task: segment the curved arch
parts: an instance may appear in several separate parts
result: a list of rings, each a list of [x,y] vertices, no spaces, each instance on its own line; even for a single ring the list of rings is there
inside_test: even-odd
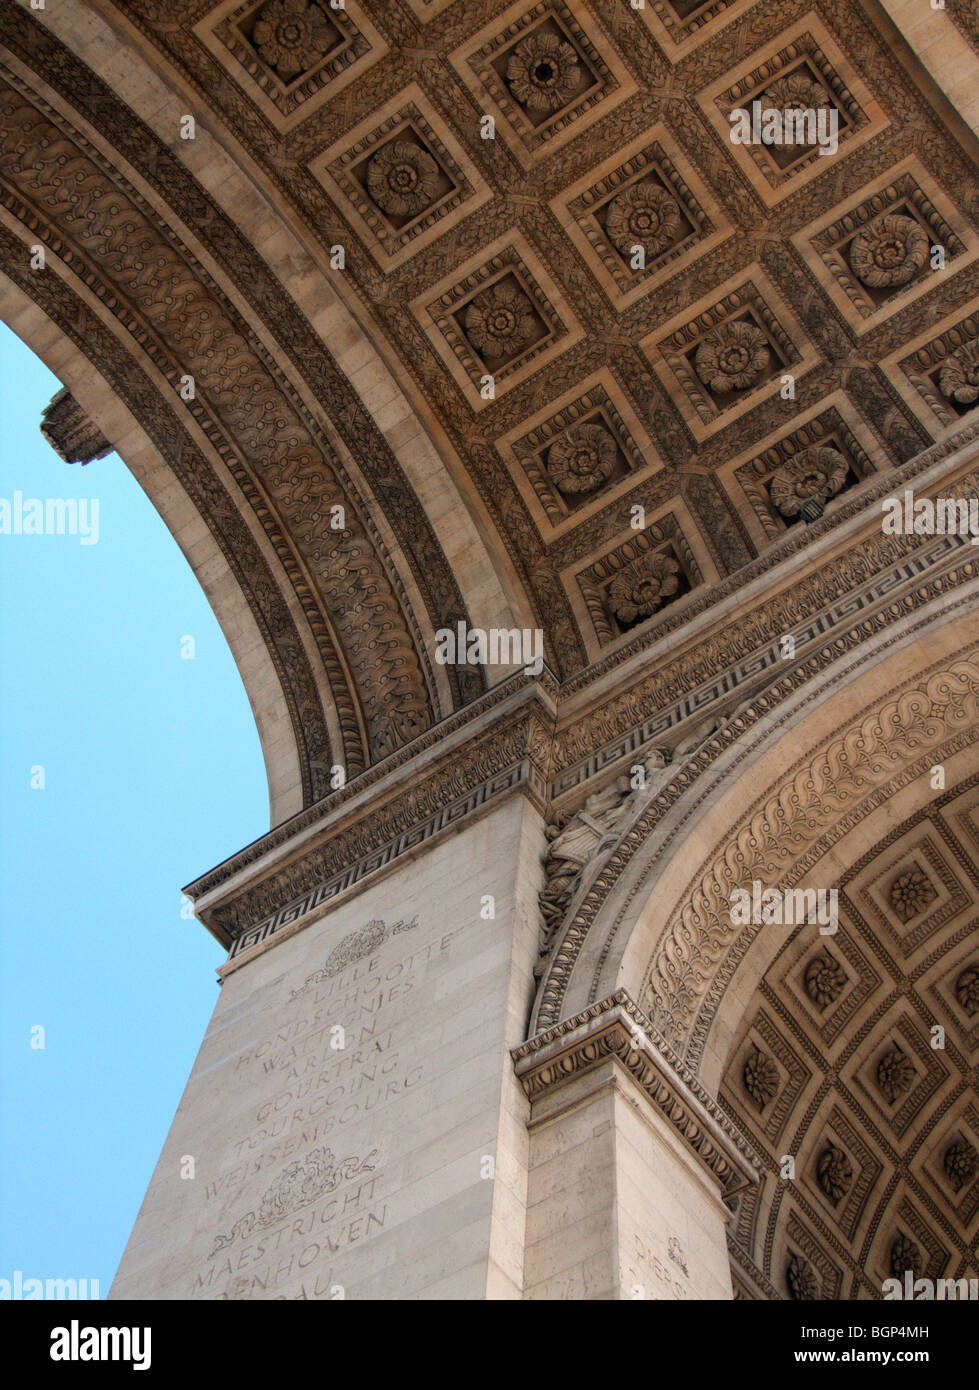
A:
[[[746,951],[758,930],[730,926],[730,892],[745,879],[786,886],[810,886],[817,863],[822,886],[836,878],[836,843],[866,798],[881,800],[889,786],[929,768],[939,748],[974,741],[971,701],[979,694],[979,667],[974,667],[974,621],[969,614],[979,587],[973,580],[952,600],[936,599],[910,623],[865,643],[856,658],[838,661],[794,691],[769,690],[698,751],[640,811],[625,830],[603,873],[586,893],[554,951],[539,995],[534,1027],[546,1026],[621,988],[627,990],[708,1085],[716,1083],[741,1009],[781,943],[763,933],[754,955]],[[864,745],[885,735],[892,740],[874,762]],[[750,806],[745,809],[745,783],[752,786]]]
[[[435,628],[468,618],[472,600],[497,622],[508,622],[513,610],[435,452],[418,448],[423,432],[336,295],[281,224],[265,260],[158,139],[128,113],[106,138],[108,107],[127,108],[27,15],[18,14],[10,32],[30,27],[32,43],[5,66],[1,94],[6,117],[0,163],[6,259],[14,282],[94,364],[98,374],[71,371],[83,402],[124,455],[151,442],[168,473],[134,459],[167,522],[184,530],[195,570],[228,579],[216,557],[221,551],[253,616],[243,619],[238,598],[220,602],[218,614],[229,634],[261,631],[277,678],[247,676],[269,766],[273,823],[325,794],[334,763],[353,776],[480,692],[484,684],[479,670],[439,667],[432,659]],[[276,216],[242,169],[220,169],[223,199],[252,218]],[[283,292],[275,267],[285,267],[307,304],[318,292],[325,303],[315,324]],[[108,393],[117,395],[142,438],[121,441]],[[207,523],[210,543],[175,503],[175,484]],[[390,443],[398,439],[427,495],[423,506]],[[41,276],[28,272],[28,246],[39,242],[47,249],[47,270]],[[427,507],[441,525],[456,517],[450,554],[440,547]],[[160,176],[152,183],[130,161],[138,148]],[[351,379],[323,345],[341,342]],[[83,24],[75,35],[83,48],[94,28]],[[191,377],[194,399],[183,400],[178,388]],[[145,94],[161,95],[155,76]]]

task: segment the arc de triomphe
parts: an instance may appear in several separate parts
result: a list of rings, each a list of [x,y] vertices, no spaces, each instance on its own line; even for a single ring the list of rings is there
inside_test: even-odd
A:
[[[978,789],[974,744],[979,703],[978,556],[969,527],[979,505],[979,25],[963,0],[379,0],[1,0],[0,314],[65,383],[44,424],[52,443],[78,463],[114,446],[169,525],[220,619],[255,712],[270,783],[270,832],[187,887],[200,920],[229,950],[217,1006],[113,1286],[115,1298],[877,1298],[889,1276],[972,1278],[979,1189]]]

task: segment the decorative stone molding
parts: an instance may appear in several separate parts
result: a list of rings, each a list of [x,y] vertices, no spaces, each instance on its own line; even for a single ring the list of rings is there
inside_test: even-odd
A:
[[[266,854],[241,857],[184,889],[196,904],[197,915],[222,943],[230,946],[233,961],[282,932],[305,923],[349,889],[386,870],[405,855],[464,824],[520,791],[542,810],[546,795],[546,768],[552,713],[533,683],[511,698],[496,715],[459,724],[455,736],[431,741],[363,785],[354,788],[320,813],[305,815],[259,844]]]
[[[285,1167],[264,1194],[258,1210],[252,1210],[239,1217],[227,1233],[215,1232],[209,1258],[240,1241],[247,1240],[252,1234],[282,1224],[290,1215],[363,1173],[374,1171],[378,1150],[374,1149],[362,1158],[354,1154],[338,1161],[328,1145],[310,1150],[302,1159],[294,1160]]]
[[[699,1056],[706,1030],[706,1016],[700,1015],[694,1040],[690,1033],[720,961],[733,940],[727,905],[732,887],[743,880],[768,879],[773,865],[786,862],[795,818],[806,825],[805,840],[811,843],[817,826],[828,827],[840,821],[854,797],[866,795],[870,788],[909,766],[929,747],[936,747],[959,731],[969,730],[979,719],[979,664],[964,658],[885,702],[880,709],[862,719],[792,773],[791,815],[780,791],[745,816],[737,833],[739,878],[733,878],[728,847],[691,886],[691,893],[665,930],[647,979],[651,1015],[664,1022],[675,1042],[685,1038],[691,1053]],[[875,769],[871,785],[863,772],[871,759]]]
[[[532,1102],[613,1057],[622,1071],[671,1125],[675,1132],[728,1199],[760,1180],[756,1159],[746,1140],[669,1047],[622,989],[579,1014],[535,1036],[511,1052],[518,1079]]]
[[[836,1002],[846,985],[848,980],[845,970],[832,956],[824,952],[819,952],[808,964],[805,971],[804,982],[806,991],[813,1003],[821,1010]]]
[[[326,796],[314,806],[302,811],[186,886],[184,892],[194,900],[219,892],[234,878],[248,876],[248,872],[262,860],[282,854],[291,845],[307,837],[329,819],[341,815],[343,806],[358,802],[368,793],[384,784],[394,775],[407,775],[410,764],[423,765],[438,747],[454,748],[483,722],[488,724],[506,717],[515,705],[529,699],[539,703],[541,730],[549,729],[553,721],[557,684],[546,668],[536,682],[518,672],[476,701],[442,722],[436,730],[430,730]],[[538,756],[542,766],[548,759],[542,750]]]
[[[770,485],[772,501],[784,517],[793,519],[803,512],[805,505],[815,503],[821,516],[824,504],[844,487],[849,464],[839,451],[830,447],[823,446],[805,450],[794,456],[774,474]]]
[[[324,606],[345,650],[358,691],[361,713],[375,755],[392,750],[432,722],[432,700],[422,667],[428,660],[391,560],[318,423],[299,404],[259,342],[188,251],[171,243],[147,206],[116,171],[106,171],[95,149],[78,147],[68,175],[63,162],[64,131],[11,87],[0,90],[7,153],[2,153],[7,181],[54,216],[60,215],[63,228],[106,279],[119,308],[138,299],[151,331],[144,334],[145,347],[176,389],[185,372],[195,377],[196,395],[191,410],[278,541],[284,561],[295,572],[298,553],[316,585],[315,627],[324,627]],[[332,531],[322,521],[336,504],[344,508],[345,528]],[[348,764],[356,769],[362,762],[363,750],[349,749]],[[315,489],[321,511],[308,505],[309,489]],[[68,182],[78,195],[63,209]],[[261,492],[255,480],[260,458]],[[283,545],[283,530],[291,532],[291,541]]]
[[[265,116],[281,128],[293,118],[305,116],[380,57],[384,47],[379,34],[355,0],[345,0],[344,5],[332,6],[328,0],[244,0],[240,3],[215,6],[195,26],[199,41],[210,49],[220,63],[234,67],[240,85]]]
[[[958,1192],[972,1180],[979,1168],[979,1153],[974,1145],[960,1136],[945,1151],[943,1158],[943,1166],[946,1176],[954,1191]]]
[[[820,1186],[829,1199],[834,1203],[839,1202],[849,1191],[852,1186],[854,1177],[853,1167],[843,1150],[830,1142],[819,1156],[817,1171]]]
[[[617,53],[604,44],[596,44],[591,24],[583,23],[580,7],[560,0],[543,0],[530,8],[517,4],[482,28],[452,59],[463,82],[471,89],[482,110],[488,94],[491,109],[522,161],[530,165],[534,158],[570,138],[635,88]]]
[[[955,991],[959,1003],[966,1013],[971,1016],[979,1012],[979,963],[968,966],[958,977],[955,983]]]
[[[55,451],[65,462],[86,464],[104,457],[112,451],[112,446],[97,427],[85,414],[66,388],[62,388],[52,399],[42,413],[41,433]]]
[[[821,663],[802,660],[792,676],[772,687],[753,702],[751,718],[741,715],[714,734],[666,781],[649,807],[618,843],[565,927],[553,954],[538,997],[535,1016],[539,1027],[555,1023],[579,950],[597,913],[631,858],[647,838],[651,828],[700,776],[702,771],[754,721],[775,709],[790,691],[813,676]],[[692,930],[678,956],[674,987],[669,987],[671,1002],[662,1007],[675,1020],[689,1011],[692,1000],[680,983],[686,972],[682,965],[691,950],[697,955],[705,935],[699,925]],[[660,720],[652,719],[637,728],[634,718],[626,748],[635,748],[647,733],[655,740]],[[834,661],[849,647],[867,638],[865,621],[846,643],[835,638],[831,645]],[[940,700],[943,679],[936,677],[935,696],[943,715],[948,712],[948,700]],[[728,871],[717,866],[722,878],[715,879],[711,870],[704,878],[719,891]],[[971,555],[966,561],[966,572],[973,578],[979,576],[979,567]],[[563,760],[558,737],[553,764],[556,773],[560,772]],[[557,787],[574,786],[574,779],[557,777]],[[950,593],[945,579],[931,594]],[[905,611],[913,613],[920,600],[911,598]],[[898,750],[894,741],[884,755],[893,759]],[[705,1032],[705,1025],[698,1030],[698,1050]],[[965,712],[955,711],[955,720],[966,719]],[[727,917],[720,907],[718,922]],[[852,589],[847,596],[848,603],[855,599]],[[888,604],[893,613],[893,595]]]
[[[727,288],[697,313],[656,331],[642,345],[667,390],[677,392],[676,403],[697,440],[703,440],[727,420],[738,417],[765,395],[777,390],[780,376],[787,372],[798,378],[816,365],[816,355],[798,321],[764,273],[757,269],[750,278]]]
[[[621,775],[605,788],[590,794],[580,809],[573,813],[558,812],[547,828],[548,848],[544,863],[546,884],[538,897],[542,920],[541,955],[546,954],[585,876],[600,860],[603,851],[613,844],[621,827],[626,824],[647,792],[646,776],[654,786],[666,765],[666,758],[661,750],[644,751],[641,762],[636,765],[644,775],[640,786],[632,776]]]
[[[816,16],[810,14],[754,53],[739,69],[733,82],[731,71],[720,78],[699,96],[711,124],[729,141],[730,129],[729,113],[736,109],[750,109],[753,101],[782,110],[793,109],[803,100],[810,109],[834,112],[838,127],[839,158],[881,130],[886,123],[883,111],[831,33]],[[774,204],[797,188],[805,175],[822,162],[818,144],[767,145],[762,142],[734,145],[732,151],[768,203]]]
[[[818,1300],[820,1296],[818,1279],[810,1263],[801,1256],[793,1252],[789,1257],[786,1270],[786,1277],[791,1297],[797,1301],[809,1301]]]

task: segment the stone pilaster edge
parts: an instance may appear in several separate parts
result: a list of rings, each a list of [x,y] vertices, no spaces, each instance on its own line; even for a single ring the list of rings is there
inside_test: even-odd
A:
[[[617,990],[610,996],[537,1035],[510,1051],[516,1073],[529,1100],[534,1102],[612,1058],[705,1169],[727,1199],[760,1181],[760,1162],[742,1134],[679,1057],[675,1055],[625,990]]]

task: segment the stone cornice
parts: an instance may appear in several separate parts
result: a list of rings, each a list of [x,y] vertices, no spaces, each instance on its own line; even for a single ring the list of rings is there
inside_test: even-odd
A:
[[[531,697],[540,699],[549,721],[553,719],[557,684],[546,668],[536,680],[517,672],[462,710],[447,717],[394,753],[376,763],[340,788],[286,820],[186,886],[183,891],[196,900],[224,886],[232,879],[260,862],[272,862],[276,851],[287,845],[293,847],[311,831],[320,830],[343,807],[359,798],[367,790],[389,782],[391,776],[410,762],[417,771],[426,755],[456,745],[460,734],[467,739],[473,730],[486,724],[488,719],[502,716]]]
[[[236,956],[307,917],[368,877],[374,878],[407,853],[460,826],[519,790],[525,793],[543,810],[546,798],[546,763],[553,726],[553,706],[537,682],[513,689],[507,681],[494,711],[488,698],[479,718],[455,718],[441,736],[416,741],[413,758],[399,754],[346,790],[350,794],[319,808],[319,818],[305,812],[184,890],[194,899],[196,914]]]
[[[510,721],[521,710],[537,706],[533,772],[527,783],[545,806],[552,798],[572,797],[582,785],[663,738],[671,745],[680,726],[771,690],[776,705],[795,688],[896,619],[975,577],[979,555],[961,536],[876,537],[855,555],[844,554],[813,579],[804,579],[773,596],[759,592],[754,608],[716,634],[709,649],[686,653],[648,680],[648,689],[632,689],[594,712],[584,729],[583,756],[568,764],[570,730],[554,735],[559,686],[547,670],[536,680],[517,674],[319,802],[186,887],[201,918],[225,945],[245,933],[275,933],[397,857],[396,843],[418,845],[440,832],[450,804],[457,824],[504,791],[497,779],[506,771],[521,785]],[[788,671],[778,652],[778,634],[795,631],[799,645],[794,667]],[[682,786],[699,775],[707,748],[681,772]],[[712,673],[709,682],[697,684],[704,660]],[[725,644],[727,664],[718,659],[713,643]],[[979,477],[970,473],[965,491],[977,489]]]
[[[533,1102],[613,1058],[646,1099],[669,1124],[727,1198],[759,1181],[759,1161],[745,1138],[658,1033],[624,990],[619,990],[575,1016],[548,1029],[511,1051],[514,1067],[526,1095]]]

